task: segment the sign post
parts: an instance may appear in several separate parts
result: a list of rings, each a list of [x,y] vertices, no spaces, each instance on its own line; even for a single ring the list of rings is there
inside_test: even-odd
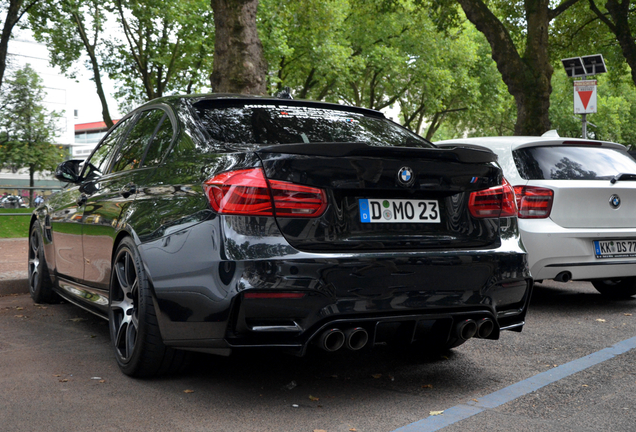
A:
[[[561,60],[567,75],[571,78],[580,77],[584,79],[578,81],[574,81],[574,114],[582,114],[582,137],[587,140],[587,113],[597,113],[597,81],[587,79],[588,77],[607,72],[604,60],[601,54],[570,58]]]

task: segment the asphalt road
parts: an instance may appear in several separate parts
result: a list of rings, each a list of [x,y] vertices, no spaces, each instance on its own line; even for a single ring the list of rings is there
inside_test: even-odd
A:
[[[106,322],[69,304],[35,305],[26,292],[26,241],[0,241],[0,431],[330,431],[433,431],[444,425],[443,431],[636,431],[636,349],[631,348],[636,336],[636,300],[614,301],[604,300],[589,283],[547,283],[537,285],[523,333],[505,332],[499,341],[471,340],[445,356],[425,356],[379,348],[357,352],[340,351],[331,355],[316,349],[303,358],[258,351],[239,352],[228,358],[198,355],[185,373],[160,379],[138,380],[126,377],[118,370],[111,350]],[[549,376],[549,383],[532,391],[534,381]]]

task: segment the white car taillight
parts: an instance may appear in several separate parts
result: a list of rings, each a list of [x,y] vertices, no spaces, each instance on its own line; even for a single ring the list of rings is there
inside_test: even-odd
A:
[[[540,218],[549,218],[552,206],[554,193],[551,189],[531,186],[515,186],[514,189],[516,197],[518,210],[518,217],[523,219]]]

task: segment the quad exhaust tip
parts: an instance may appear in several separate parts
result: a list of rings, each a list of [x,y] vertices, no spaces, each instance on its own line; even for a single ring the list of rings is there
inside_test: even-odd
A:
[[[354,351],[362,349],[368,341],[368,333],[364,328],[360,327],[355,327],[349,329],[344,332],[346,340],[345,345],[347,348]]]
[[[353,327],[343,331],[337,328],[332,328],[324,331],[319,337],[317,341],[318,346],[324,350],[329,352],[333,352],[338,350],[344,346],[349,349],[355,351],[362,349],[367,343],[369,338],[368,333],[363,327]]]
[[[484,318],[477,321],[477,329],[476,336],[480,338],[487,338],[491,335],[494,330],[495,326],[494,322],[489,318]]]
[[[344,333],[340,329],[336,328],[332,328],[323,332],[320,336],[318,340],[318,345],[324,350],[329,352],[333,352],[339,350],[344,344],[346,339]]]
[[[456,333],[457,337],[463,340],[467,340],[475,336],[477,332],[477,324],[474,320],[470,319],[465,320],[460,322],[456,327]]]
[[[463,340],[467,340],[473,337],[484,338],[488,338],[492,334],[495,329],[495,324],[493,320],[489,318],[483,318],[476,321],[471,319],[467,319],[458,323],[455,329],[456,336]]]

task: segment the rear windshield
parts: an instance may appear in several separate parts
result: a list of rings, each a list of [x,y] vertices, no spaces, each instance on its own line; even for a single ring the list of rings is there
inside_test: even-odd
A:
[[[197,107],[198,114],[203,126],[212,140],[221,143],[274,145],[279,144],[337,142],[362,142],[374,146],[402,146],[430,148],[434,146],[421,137],[386,119],[367,116],[361,113],[319,107],[275,105],[260,105],[256,104],[236,107],[217,107],[209,106]]]
[[[528,147],[513,151],[514,160],[521,177],[527,180],[557,179],[562,180],[599,180],[610,179],[620,173],[636,174],[636,161],[627,154],[616,149],[597,146],[561,146]]]

